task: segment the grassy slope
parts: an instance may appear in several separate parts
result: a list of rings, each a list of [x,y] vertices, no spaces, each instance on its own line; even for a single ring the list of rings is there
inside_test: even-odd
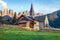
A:
[[[60,33],[56,33],[46,32],[38,32],[30,31],[19,28],[0,28],[0,40],[60,40]]]

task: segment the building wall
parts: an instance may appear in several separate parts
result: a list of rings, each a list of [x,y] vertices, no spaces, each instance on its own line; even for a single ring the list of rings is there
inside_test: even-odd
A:
[[[45,26],[44,22],[39,22],[39,29],[43,29]]]
[[[29,20],[26,24],[26,27],[30,28],[34,28],[34,24],[30,21]]]
[[[44,22],[41,22],[35,21],[34,28],[34,30],[40,30],[44,28],[45,28],[45,26]]]
[[[20,23],[19,26],[22,27],[30,28],[30,24],[31,26],[30,21],[25,22],[27,23]]]
[[[35,22],[34,26],[34,30],[39,30],[39,22],[37,21],[33,21]]]
[[[34,23],[30,23],[30,28],[34,28]]]
[[[29,20],[26,24],[26,28],[30,28],[30,22]]]
[[[31,30],[33,30],[34,26],[31,22],[32,21],[28,21],[25,23],[20,23],[19,26],[26,29]]]
[[[26,23],[20,23],[19,26],[22,27],[26,27]]]

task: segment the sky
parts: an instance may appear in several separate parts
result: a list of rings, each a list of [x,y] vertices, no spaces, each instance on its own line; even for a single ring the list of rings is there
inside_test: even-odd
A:
[[[60,0],[0,0],[0,10],[5,9],[3,8],[8,8],[13,10],[17,12],[17,13],[23,11],[21,12],[28,10],[26,11],[30,11],[31,3],[33,4],[34,9],[35,13],[41,13],[46,14],[51,13],[55,11],[60,10]]]

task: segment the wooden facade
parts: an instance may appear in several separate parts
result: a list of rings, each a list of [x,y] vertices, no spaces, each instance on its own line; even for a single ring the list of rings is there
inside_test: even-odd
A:
[[[34,28],[34,20],[30,18],[23,15],[21,15],[18,19],[18,25],[21,27],[30,28]]]
[[[39,22],[35,20],[34,22],[35,22],[34,26],[34,30],[39,30]]]
[[[44,20],[43,19],[41,20],[37,20],[30,17],[29,17],[22,15],[18,18],[18,24],[20,27],[24,27],[28,29],[40,30],[44,28],[46,28],[46,24]],[[45,18],[44,17],[44,19],[45,19]],[[48,24],[47,23],[47,25],[48,25]]]

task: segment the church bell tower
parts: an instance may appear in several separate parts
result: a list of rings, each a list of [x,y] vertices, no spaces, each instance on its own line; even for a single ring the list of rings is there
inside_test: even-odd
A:
[[[33,4],[31,4],[30,12],[30,16],[33,17],[34,15],[34,11]]]

